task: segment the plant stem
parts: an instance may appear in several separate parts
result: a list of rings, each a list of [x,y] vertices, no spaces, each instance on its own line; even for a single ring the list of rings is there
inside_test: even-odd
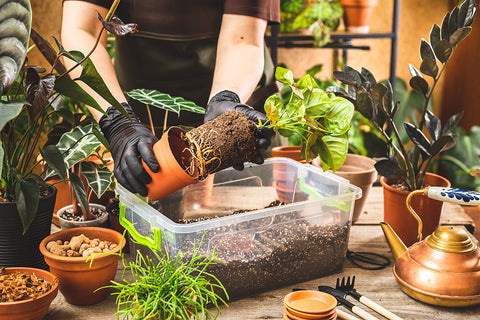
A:
[[[153,120],[152,118],[150,106],[147,104],[146,104],[148,119],[149,119],[150,129],[153,135],[155,135],[155,130],[153,124]]]

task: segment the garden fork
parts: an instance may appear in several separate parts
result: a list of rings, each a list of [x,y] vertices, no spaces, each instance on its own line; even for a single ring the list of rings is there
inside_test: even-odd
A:
[[[393,320],[403,320],[403,319],[394,314],[390,311],[379,305],[363,295],[357,292],[354,288],[355,280],[355,275],[351,279],[349,275],[346,281],[344,276],[340,283],[340,278],[337,277],[336,288],[348,294],[363,304],[368,307],[387,318]]]

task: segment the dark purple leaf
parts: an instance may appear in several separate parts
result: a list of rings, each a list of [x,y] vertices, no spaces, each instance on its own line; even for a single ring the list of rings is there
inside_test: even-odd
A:
[[[425,158],[431,158],[430,149],[431,146],[429,141],[422,131],[415,127],[413,124],[409,123],[404,123],[404,125],[406,132],[410,139],[420,151]]]
[[[450,14],[448,25],[449,33],[450,36],[458,29],[459,25],[458,26],[459,8],[457,7],[455,7]]]
[[[429,58],[435,60],[435,55],[433,51],[432,47],[425,39],[421,39],[420,54],[423,61],[425,58]]]
[[[401,169],[398,165],[398,164],[394,159],[386,158],[382,158],[376,161],[375,167],[379,175],[385,177],[394,179],[395,178],[401,178],[406,176],[406,171]]]
[[[435,54],[437,58],[440,62],[445,63],[450,57],[452,53],[453,49],[451,44],[448,40],[442,39],[434,48]]]
[[[105,21],[102,17],[98,11],[97,12],[97,16],[98,18],[102,23],[106,30],[113,34],[117,36],[124,36],[127,34],[136,32],[137,30],[138,25],[134,23],[131,23],[125,24],[116,16],[112,16],[112,17],[109,21]]]
[[[423,77],[419,76],[415,76],[411,78],[409,83],[412,88],[417,91],[425,95],[427,94],[429,87],[428,83],[427,82]]]
[[[450,14],[451,13],[447,12],[442,22],[441,29],[441,39],[443,40],[447,40],[448,42],[450,34],[449,33],[448,25]]]
[[[373,87],[377,83],[375,78],[373,74],[367,69],[362,67],[361,72],[362,77],[366,79],[366,81],[370,82],[372,85]]]
[[[352,68],[348,66],[344,66],[343,71],[334,71],[334,75],[336,79],[346,84],[354,85],[357,86],[361,84],[362,82],[362,78],[359,72]]]
[[[434,78],[437,76],[438,72],[438,67],[435,59],[427,58],[425,58],[422,62],[420,68],[421,72],[433,78]]]
[[[36,46],[45,58],[54,68],[59,74],[63,74],[67,71],[65,66],[61,62],[61,61],[57,59],[57,53],[49,43],[37,32],[32,28],[31,31],[30,37]]]
[[[27,108],[31,121],[46,107],[48,99],[53,90],[55,82],[55,75],[51,74],[46,75],[42,79],[34,68],[27,68],[26,85],[26,100],[31,104]]]
[[[434,24],[430,32],[430,39],[431,47],[434,48],[435,48],[438,43],[441,39],[440,32],[440,27],[436,24]]]
[[[449,133],[457,126],[463,115],[463,111],[459,112],[460,113],[455,114],[448,119],[442,131],[442,135]]]
[[[434,141],[438,140],[441,134],[441,124],[440,119],[436,116],[429,110],[428,109],[425,115],[425,123],[428,131],[430,135]]]
[[[450,133],[449,134],[441,136],[438,140],[433,143],[430,149],[430,152],[432,157],[441,152],[449,149],[455,145],[455,139],[454,134]]]

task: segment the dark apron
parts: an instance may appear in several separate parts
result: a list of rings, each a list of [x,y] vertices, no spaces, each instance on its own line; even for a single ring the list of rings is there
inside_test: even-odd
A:
[[[115,69],[121,86],[124,91],[129,91],[133,89],[153,89],[192,101],[203,108],[207,105],[212,83],[215,64],[217,40],[221,22],[222,1],[212,0],[190,0],[164,1],[170,4],[165,7],[163,1],[134,0],[121,3],[117,14],[125,22],[136,22],[140,32],[123,37],[117,37],[115,48]],[[265,53],[265,66],[263,75],[256,92],[260,93],[261,97],[252,96],[250,101],[257,101],[255,107],[263,111],[263,102],[271,94],[277,91],[274,80],[274,67],[267,49]],[[203,123],[203,115],[183,111],[179,116],[169,111],[168,118],[168,125],[176,125],[197,126]],[[149,124],[146,106],[130,99],[129,102],[143,123]],[[154,126],[163,126],[165,111],[151,106],[152,117]],[[265,89],[259,90],[269,83],[272,90]],[[185,5],[193,5],[192,10],[185,10]],[[194,6],[200,6],[202,10]]]

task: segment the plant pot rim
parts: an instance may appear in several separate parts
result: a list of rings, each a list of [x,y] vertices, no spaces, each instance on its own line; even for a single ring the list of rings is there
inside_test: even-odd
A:
[[[27,267],[8,267],[4,270],[10,273],[19,272],[23,272],[29,274],[35,274],[36,276],[53,284],[51,289],[43,294],[37,297],[18,301],[10,302],[0,302],[0,309],[11,306],[16,306],[34,301],[39,301],[37,300],[43,299],[47,296],[53,294],[56,296],[57,293],[53,293],[54,291],[58,291],[59,282],[58,277],[49,271],[37,268]],[[51,278],[51,281],[48,281],[48,278]]]
[[[125,245],[126,241],[122,234],[112,229],[100,227],[79,227],[77,228],[72,228],[63,230],[53,233],[42,240],[40,244],[40,250],[44,257],[53,260],[78,264],[85,264],[88,258],[82,257],[66,257],[57,255],[50,252],[46,249],[46,245],[51,241],[64,240],[70,240],[74,236],[82,234],[89,233],[89,231],[95,231],[109,234],[111,238],[116,238],[117,247],[113,250],[107,253],[103,254],[98,254],[94,257],[94,261],[100,261],[112,258],[113,254],[118,254]]]
[[[103,214],[96,219],[94,220],[88,220],[91,221],[99,220],[102,218],[106,215],[108,216],[108,213],[105,206],[101,204],[93,203],[89,203],[89,207],[95,207],[98,209],[102,209],[104,210]],[[65,221],[69,222],[73,222],[73,221],[62,218],[60,214],[69,209],[73,208],[73,205],[71,204],[61,208],[57,211],[57,215],[59,219]],[[87,221],[75,221],[78,222],[89,222]]]
[[[390,179],[383,176],[379,179],[382,186],[383,187],[388,190],[392,192],[395,192],[407,195],[413,191],[404,190],[400,190],[393,187],[389,184],[388,180],[393,180],[397,181],[400,179]],[[449,180],[442,176],[432,173],[427,172],[424,176],[431,176],[439,179],[445,181],[448,185],[441,187],[450,187],[451,184]]]

